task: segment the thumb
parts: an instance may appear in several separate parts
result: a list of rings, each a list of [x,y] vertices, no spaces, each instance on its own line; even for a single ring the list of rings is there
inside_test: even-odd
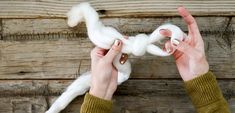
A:
[[[119,54],[117,53],[120,53],[122,46],[122,42],[119,40],[115,40],[115,41],[112,47],[104,57],[104,59],[108,61],[109,62],[113,62],[114,58]]]
[[[200,52],[198,51],[187,43],[182,41],[175,40],[174,39],[173,44],[177,50],[181,51],[183,53],[192,58],[196,58],[196,57],[200,56]]]

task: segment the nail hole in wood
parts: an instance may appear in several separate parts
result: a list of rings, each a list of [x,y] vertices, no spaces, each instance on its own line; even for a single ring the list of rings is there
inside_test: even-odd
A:
[[[106,10],[98,10],[97,12],[99,13],[97,14],[104,15],[106,14]]]

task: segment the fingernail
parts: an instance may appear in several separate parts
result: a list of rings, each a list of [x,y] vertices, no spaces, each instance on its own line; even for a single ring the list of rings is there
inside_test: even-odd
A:
[[[119,46],[120,45],[120,41],[119,40],[115,40],[114,44],[115,46]]]
[[[161,32],[162,30],[162,32],[166,29],[160,29],[159,32]]]
[[[123,64],[127,61],[128,57],[128,54],[123,53],[121,56],[120,60],[118,61],[122,64]]]
[[[168,48],[165,50],[169,53],[172,51],[170,50],[172,49]]]
[[[176,39],[175,39],[172,41],[175,46],[179,45],[179,41]]]

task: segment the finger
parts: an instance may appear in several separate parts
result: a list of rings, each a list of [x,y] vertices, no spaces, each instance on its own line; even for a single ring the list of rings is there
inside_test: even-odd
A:
[[[171,45],[171,41],[167,41],[165,44],[165,47],[164,48],[166,52],[171,53],[175,50],[174,49]]]
[[[190,33],[191,33],[197,37],[197,35],[201,34],[200,33],[198,29],[197,23],[196,22],[192,15],[183,7],[179,7],[178,10],[179,14],[183,17],[184,21],[187,23]]]
[[[174,43],[175,46],[176,44],[176,49],[181,52],[192,58],[195,58],[200,55],[200,52],[198,51],[194,48],[189,45],[189,44],[182,41],[178,41],[178,42],[177,44],[174,40],[173,44]]]
[[[94,65],[92,64],[96,64],[97,61],[99,61],[99,59],[103,57],[105,52],[106,50],[107,52],[107,50],[97,47],[95,47],[91,52],[91,54],[90,52],[92,67],[91,65],[92,70]]]
[[[171,31],[166,29],[162,29],[158,32],[161,32],[159,33],[167,37],[170,37],[172,33],[171,32]]]
[[[112,47],[104,57],[106,61],[107,59],[107,62],[113,62],[114,58],[119,54],[117,53],[120,53],[122,46],[122,44],[120,40],[115,40],[114,45]]]
[[[176,50],[173,54],[173,55],[176,61],[177,60],[184,54],[184,53],[178,50]]]
[[[120,64],[124,64],[127,60],[128,58],[128,54],[122,53],[122,54],[119,60]],[[130,38],[126,35],[122,36],[126,39]]]

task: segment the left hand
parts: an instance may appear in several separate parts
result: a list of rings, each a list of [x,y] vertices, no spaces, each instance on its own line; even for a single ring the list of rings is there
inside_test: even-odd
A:
[[[104,49],[97,47],[94,48],[91,52],[91,77],[92,75],[91,82],[91,87],[89,93],[94,96],[107,100],[111,100],[112,98],[113,93],[116,91],[117,87],[117,79],[118,73],[117,69],[113,66],[113,61],[118,54],[120,53],[122,46],[122,45],[121,41],[117,40],[116,40],[114,44],[110,50],[108,51]]]
[[[174,57],[176,62],[176,65],[182,78],[184,81],[188,81],[193,79],[208,72],[209,70],[209,65],[206,58],[205,52],[203,39],[197,25],[196,21],[190,13],[183,7],[179,7],[178,10],[179,14],[182,16],[188,27],[188,32],[189,30],[188,36],[182,41],[177,41],[172,43],[176,46],[171,46],[171,42],[169,41],[165,44],[167,50],[167,47],[170,51],[173,50],[174,47],[176,50],[173,54]],[[171,31],[165,29],[160,31],[161,34],[170,37],[171,35]]]

